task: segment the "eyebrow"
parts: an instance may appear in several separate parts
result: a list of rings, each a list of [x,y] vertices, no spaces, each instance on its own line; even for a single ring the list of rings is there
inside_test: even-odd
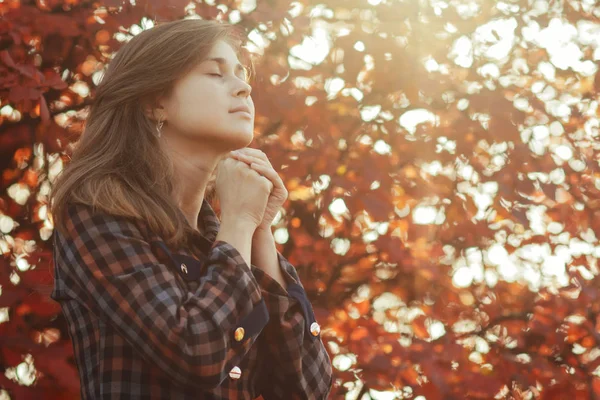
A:
[[[221,57],[213,57],[215,58],[210,58],[205,61],[214,61],[221,65],[226,65],[227,63],[226,59]],[[237,63],[235,67],[236,68],[236,72],[243,72],[245,76],[246,74],[246,69],[242,64],[238,63]]]

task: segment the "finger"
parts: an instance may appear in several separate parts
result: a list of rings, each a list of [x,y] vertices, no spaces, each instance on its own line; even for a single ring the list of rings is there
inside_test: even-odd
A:
[[[266,166],[263,164],[255,162],[251,162],[250,165],[251,168],[260,172],[263,174],[275,179],[281,180],[278,173],[273,169],[270,167]]]
[[[254,170],[256,169],[251,168],[251,169],[254,173],[258,175],[258,177],[264,179],[268,184],[269,187],[270,185],[270,191],[272,191],[275,186],[271,180],[271,179],[267,177],[263,174],[261,172]]]
[[[236,151],[240,154],[251,156],[263,160],[269,164],[270,166],[270,162],[266,154],[262,151],[257,149],[249,148],[245,148],[239,149]]]
[[[236,150],[238,151],[233,151],[228,154],[230,154],[235,157],[245,156],[246,157],[253,157],[260,160],[267,161],[264,157],[261,157],[257,154],[251,153],[246,151]]]
[[[236,150],[235,151],[243,153],[245,153],[257,156],[261,158],[266,158],[266,154],[262,151],[258,149],[248,147],[244,147]]]
[[[271,164],[266,162],[262,159],[246,154],[239,154],[231,156],[237,160],[239,160],[245,162],[249,164],[253,162],[257,162],[256,163],[265,165],[272,168]]]
[[[254,163],[250,163],[250,167],[260,173],[267,178],[272,182],[273,182],[274,186],[284,188],[284,184],[279,175],[276,171],[271,168],[268,168],[263,165],[258,164]]]

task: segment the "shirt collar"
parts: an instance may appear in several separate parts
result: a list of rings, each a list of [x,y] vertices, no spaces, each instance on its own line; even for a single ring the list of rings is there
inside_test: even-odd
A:
[[[215,240],[220,228],[220,222],[214,210],[210,204],[205,198],[203,201],[199,215],[198,220],[198,224],[204,227],[204,232],[201,234],[212,243]]]

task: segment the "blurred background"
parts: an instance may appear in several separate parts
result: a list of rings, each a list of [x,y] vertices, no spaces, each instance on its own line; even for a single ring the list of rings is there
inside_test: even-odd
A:
[[[106,64],[123,43],[158,22],[184,18],[219,19],[244,26],[256,68],[252,94],[256,105],[255,145],[264,151],[285,182],[290,197],[272,228],[280,251],[296,266],[322,328],[321,336],[332,359],[335,377],[330,399],[600,399],[600,286],[599,269],[600,191],[598,98],[600,89],[600,7],[595,0],[325,0],[158,1],[4,0],[0,2],[0,364],[0,399],[77,399],[80,392],[68,332],[58,304],[48,298],[53,280],[51,241],[53,226],[46,202],[54,179],[70,158],[65,154],[81,134],[89,105]]]

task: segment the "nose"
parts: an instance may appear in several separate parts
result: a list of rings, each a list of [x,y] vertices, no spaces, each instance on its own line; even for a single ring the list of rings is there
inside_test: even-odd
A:
[[[247,97],[251,94],[252,89],[251,85],[246,81],[241,79],[238,79],[239,84],[236,87],[235,92],[237,96],[242,96]]]

